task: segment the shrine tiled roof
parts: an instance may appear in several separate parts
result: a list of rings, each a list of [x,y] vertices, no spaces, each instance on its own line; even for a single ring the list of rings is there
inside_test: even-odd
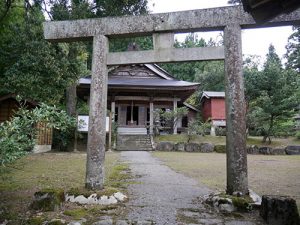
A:
[[[119,78],[109,78],[108,81],[108,86],[113,87],[166,87],[164,88],[171,87],[190,87],[197,86],[200,84],[198,83],[191,82],[176,80],[154,79],[146,79],[148,78],[143,79],[137,78],[133,79]],[[83,85],[85,84],[87,85],[91,84],[91,78],[81,78],[78,82]]]

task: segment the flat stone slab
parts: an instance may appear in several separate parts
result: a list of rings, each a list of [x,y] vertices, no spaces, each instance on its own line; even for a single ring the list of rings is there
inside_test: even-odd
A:
[[[295,146],[287,146],[285,150],[286,152],[286,154],[291,155],[300,155],[300,144],[299,146],[293,145]]]

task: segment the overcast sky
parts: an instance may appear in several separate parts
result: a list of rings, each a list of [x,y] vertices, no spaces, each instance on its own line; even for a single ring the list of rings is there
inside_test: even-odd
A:
[[[292,29],[290,26],[288,27],[264,28],[243,30],[242,32],[242,36],[243,54],[255,54],[264,57],[268,50],[269,45],[272,43],[275,47],[277,53],[281,58],[286,52],[285,47],[287,43],[288,37],[292,34]],[[195,9],[199,9],[216,7],[227,6],[227,0],[148,0],[150,9],[152,13],[159,13],[179,11]],[[206,33],[199,33],[199,37],[204,37],[207,41],[211,37],[215,40],[220,32]],[[182,35],[176,38],[182,40]]]

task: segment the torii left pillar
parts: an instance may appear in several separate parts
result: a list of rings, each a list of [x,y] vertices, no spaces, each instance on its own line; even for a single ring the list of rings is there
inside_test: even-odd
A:
[[[107,81],[108,77],[107,62],[108,44],[108,40],[106,36],[102,35],[98,35],[93,37],[93,45],[92,68],[92,79],[90,93],[90,101],[89,124],[88,136],[87,151],[87,161],[86,180],[85,184],[86,188],[96,190],[102,189],[104,184],[104,170],[105,150],[105,146],[106,129],[105,125],[106,121],[107,95]]]

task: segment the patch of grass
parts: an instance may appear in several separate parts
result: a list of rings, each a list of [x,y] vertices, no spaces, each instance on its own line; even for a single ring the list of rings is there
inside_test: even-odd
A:
[[[248,155],[248,178],[249,188],[261,195],[273,194],[274,195],[288,195],[297,200],[298,209],[299,211],[300,201],[300,155],[292,155],[294,156],[282,155],[273,156],[267,155]],[[208,153],[197,153],[175,152],[154,152],[152,154],[162,160],[167,165],[176,171],[184,174],[197,180],[200,184],[204,184],[213,189],[224,191],[226,188],[226,154]]]
[[[195,143],[206,143],[221,144],[225,144],[226,140],[225,141],[225,137],[221,136],[212,136],[208,135],[204,136],[198,135],[192,135],[190,142]],[[185,134],[177,134],[175,135],[162,135],[155,137],[155,140],[156,142],[161,141],[167,141],[177,143],[182,142],[186,143],[188,139],[188,136]]]
[[[26,225],[40,225],[46,220],[42,217],[38,216],[30,218],[26,221]]]
[[[247,145],[267,146],[274,147],[281,147],[289,145],[298,145],[300,144],[300,140],[296,138],[293,137],[289,138],[272,138],[272,142],[270,145],[262,143],[262,137],[253,137],[251,136],[247,138]],[[197,135],[193,135],[190,141],[190,142],[199,143],[211,143],[215,145],[225,145],[226,143],[226,137],[222,136],[212,136],[208,135],[204,136]],[[176,143],[183,142],[187,142],[188,138],[189,137],[185,134],[179,134],[175,135],[162,135],[155,137],[155,141],[158,142],[163,141],[167,141]]]
[[[198,220],[192,217],[189,217],[181,213],[178,213],[177,216],[177,221],[185,224],[198,224]]]
[[[287,142],[287,140],[281,139],[273,139],[271,143],[272,144],[262,143],[262,137],[248,137],[247,140],[247,145],[251,145],[264,146],[275,147],[286,146]]]
[[[245,212],[248,211],[252,209],[252,206],[249,204],[254,202],[252,200],[250,197],[246,196],[242,197],[231,197],[233,205],[237,208],[238,212],[239,211]]]
[[[25,218],[28,207],[32,201],[32,198],[35,192],[48,189],[48,190],[60,188],[66,191],[71,187],[80,189],[84,189],[85,179],[86,155],[85,153],[46,153],[42,154],[30,154],[12,164],[7,167],[0,167],[0,210],[5,209],[5,213],[0,213],[0,218],[11,220],[13,225],[20,224],[25,224],[21,220]],[[115,169],[113,169],[120,157],[118,153],[113,152],[111,153],[106,153],[105,162],[105,166],[106,176],[109,178],[111,173],[115,174]],[[107,194],[112,193],[113,189],[109,187],[109,183],[105,182],[105,188],[104,193]]]
[[[71,217],[76,220],[78,220],[84,217],[88,214],[88,210],[82,207],[81,208],[69,210],[64,211],[63,214]]]
[[[132,178],[131,177],[131,175],[129,173],[129,165],[124,163],[120,164],[118,164],[113,167],[110,174],[107,177],[106,181],[106,185],[115,188],[126,188],[126,187],[128,183],[128,179]]]

